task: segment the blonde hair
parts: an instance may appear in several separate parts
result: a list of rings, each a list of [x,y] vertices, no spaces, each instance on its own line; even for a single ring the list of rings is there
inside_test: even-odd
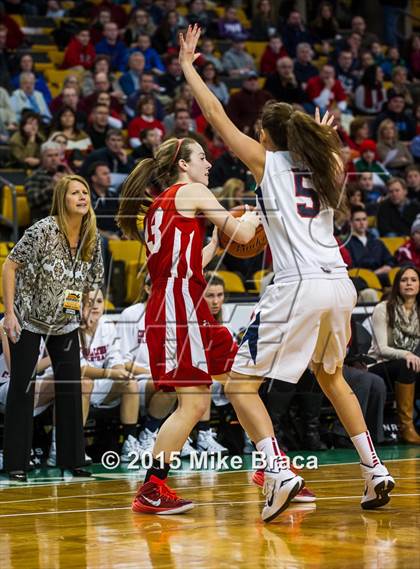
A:
[[[391,126],[394,130],[394,136],[393,140],[394,142],[398,141],[398,132],[395,123],[390,119],[384,119],[380,124],[378,128],[378,142],[383,143],[384,141],[383,136],[383,132],[387,127]]]
[[[237,205],[235,194],[238,190],[245,190],[245,185],[243,181],[237,178],[230,178],[224,184],[221,192],[217,198],[224,203],[224,207],[229,210]]]
[[[58,225],[60,229],[67,239],[69,239],[68,222],[68,214],[65,201],[66,195],[70,185],[73,181],[81,183],[88,191],[90,197],[90,189],[88,183],[83,177],[76,175],[64,175],[57,183],[54,188],[53,195],[53,200],[50,215],[56,217]],[[88,213],[83,216],[81,225],[80,236],[80,256],[83,261],[90,261],[92,257],[95,248],[97,237],[96,217],[90,202]]]

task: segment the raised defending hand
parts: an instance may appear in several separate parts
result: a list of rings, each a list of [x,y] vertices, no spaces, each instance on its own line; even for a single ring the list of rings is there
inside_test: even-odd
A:
[[[179,61],[181,65],[187,63],[192,64],[200,55],[200,53],[195,53],[198,41],[200,37],[201,31],[197,24],[193,26],[189,26],[185,35],[182,33],[179,34],[180,51],[179,54]]]
[[[315,111],[315,120],[318,124],[323,125],[332,126],[335,130],[338,127],[333,125],[335,119],[334,116],[329,113],[327,110],[321,120],[320,114],[320,110],[318,106]]]

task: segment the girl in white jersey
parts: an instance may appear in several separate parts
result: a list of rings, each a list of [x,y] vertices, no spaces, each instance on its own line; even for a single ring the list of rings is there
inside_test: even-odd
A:
[[[258,394],[258,389],[265,376],[296,383],[305,369],[311,363],[320,386],[333,405],[360,455],[362,474],[365,479],[365,492],[361,502],[364,509],[377,508],[387,503],[394,481],[376,454],[357,399],[343,378],[342,366],[350,336],[350,317],[356,301],[356,292],[348,276],[333,234],[333,211],[340,206],[343,171],[339,153],[339,141],[327,113],[321,121],[317,110],[316,120],[284,103],[272,103],[263,108],[260,142],[245,135],[230,121],[221,104],[204,83],[192,64],[199,55],[194,52],[200,35],[199,27],[188,27],[185,38],[180,34],[180,62],[185,76],[206,119],[255,177],[262,221],[273,256],[274,284],[269,286],[254,311],[254,319],[244,336],[225,388],[242,425],[268,460],[265,476],[266,503],[262,515],[263,520],[270,521],[286,508],[303,483],[301,478],[292,474],[282,463],[268,414]]]

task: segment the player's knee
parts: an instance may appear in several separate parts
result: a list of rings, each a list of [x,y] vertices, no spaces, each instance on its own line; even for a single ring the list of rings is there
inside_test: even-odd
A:
[[[130,380],[132,381],[128,381],[126,387],[126,392],[133,394],[139,394],[139,390],[138,383],[136,380]]]
[[[195,395],[190,398],[187,402],[183,404],[183,412],[189,415],[193,421],[198,422],[207,410],[209,405],[209,398],[204,395]]]
[[[229,379],[226,383],[224,387],[225,394],[231,401],[243,395],[252,394],[257,393],[259,388],[260,382],[251,380],[243,380],[239,381],[237,380]]]

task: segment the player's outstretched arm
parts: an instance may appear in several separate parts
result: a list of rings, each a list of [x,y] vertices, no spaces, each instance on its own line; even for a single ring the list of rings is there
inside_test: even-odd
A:
[[[180,47],[179,60],[186,79],[192,89],[195,98],[200,107],[205,118],[219,134],[227,145],[250,170],[259,184],[262,179],[265,163],[265,151],[262,145],[250,137],[241,132],[228,117],[221,103],[209,89],[195,69],[193,64],[200,54],[195,52],[200,35],[200,30],[198,26],[189,26],[185,36],[180,33]]]

